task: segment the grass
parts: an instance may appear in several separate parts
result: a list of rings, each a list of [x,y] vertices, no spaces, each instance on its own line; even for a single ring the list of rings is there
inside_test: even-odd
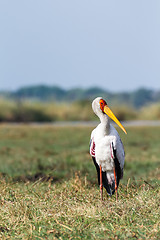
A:
[[[121,132],[121,136],[125,147],[126,155],[124,178],[121,182],[119,188],[119,199],[116,203],[115,196],[109,197],[104,192],[104,201],[100,202],[100,195],[96,177],[96,171],[88,152],[90,133],[92,129],[88,127],[66,127],[32,126],[24,125],[18,126],[0,125],[0,170],[1,174],[0,193],[0,239],[54,239],[160,239],[160,181],[159,142],[160,128],[156,127],[149,128],[145,127],[127,128],[128,135],[126,136]]]

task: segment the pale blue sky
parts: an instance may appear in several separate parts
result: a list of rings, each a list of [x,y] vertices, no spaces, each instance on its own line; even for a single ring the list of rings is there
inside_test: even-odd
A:
[[[68,89],[74,87],[86,87],[98,86],[113,91],[130,91],[140,87],[146,87],[160,90],[160,0],[136,0],[132,1],[126,0],[117,1],[105,0],[26,0],[0,0],[0,90],[13,90],[23,86],[39,84],[57,85]]]

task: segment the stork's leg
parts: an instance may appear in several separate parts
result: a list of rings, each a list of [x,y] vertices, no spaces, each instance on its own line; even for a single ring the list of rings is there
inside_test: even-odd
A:
[[[103,189],[102,176],[102,168],[100,164],[100,187],[101,199],[103,202]]]
[[[117,181],[115,168],[114,166],[114,172],[115,186],[116,198],[116,202],[118,200],[118,196],[117,187]]]

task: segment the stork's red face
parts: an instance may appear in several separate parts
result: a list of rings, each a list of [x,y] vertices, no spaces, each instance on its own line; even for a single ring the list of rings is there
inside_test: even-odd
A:
[[[100,107],[102,111],[103,113],[104,111],[104,107],[108,104],[104,101],[106,100],[101,99],[99,103],[100,103]]]
[[[127,134],[126,130],[125,129],[116,117],[108,106],[106,102],[104,101],[106,100],[100,99],[99,103],[100,105],[100,107],[103,113],[107,114],[115,123],[117,123],[118,126]]]

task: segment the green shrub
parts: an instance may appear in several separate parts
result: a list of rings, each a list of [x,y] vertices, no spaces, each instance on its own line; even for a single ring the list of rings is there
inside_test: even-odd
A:
[[[93,113],[91,105],[91,101],[87,100],[76,101],[71,103],[67,102],[51,102],[29,101],[17,101],[9,99],[10,100],[1,98],[0,101],[0,122],[39,122],[62,121],[87,121],[98,120],[97,116]],[[115,105],[111,106],[113,112],[120,121],[139,119],[147,120],[153,120],[160,119],[160,103],[156,103],[158,104],[154,104],[141,108],[143,109],[136,110],[130,106],[124,105],[118,105],[120,106]]]

